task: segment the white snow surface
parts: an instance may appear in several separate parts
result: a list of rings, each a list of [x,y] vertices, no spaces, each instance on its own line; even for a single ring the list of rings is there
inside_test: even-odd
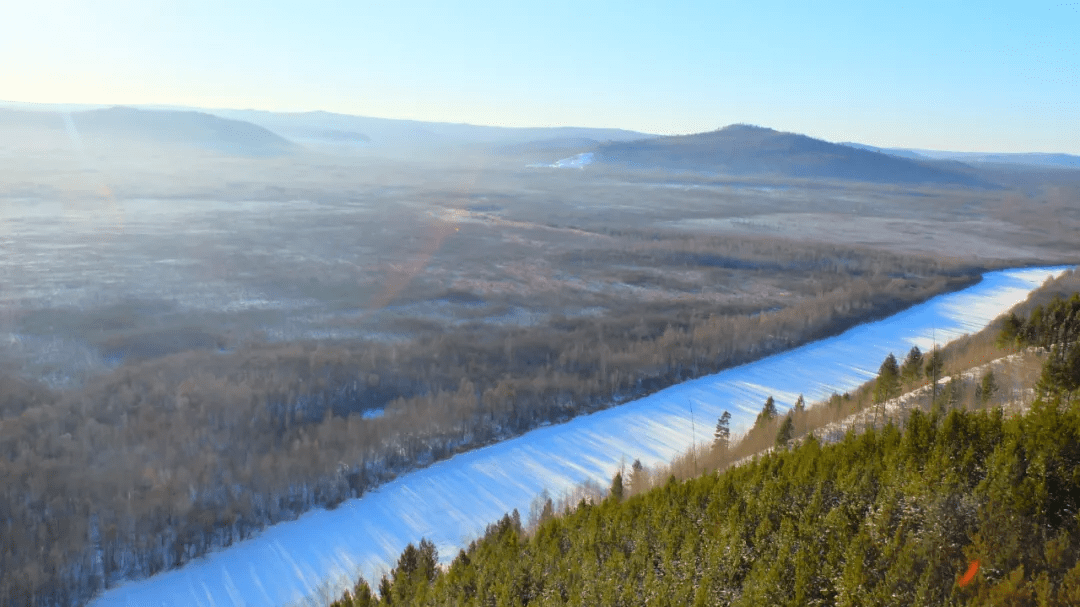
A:
[[[592,163],[594,159],[594,152],[587,152],[574,155],[574,156],[558,160],[551,164],[533,164],[527,165],[527,168],[575,168],[582,169],[587,165]]]
[[[955,293],[943,295],[881,321],[861,325],[837,336],[699,379],[685,382],[634,401],[557,425],[539,428],[519,437],[459,455],[405,475],[334,510],[315,510],[296,520],[275,525],[257,536],[199,559],[182,568],[112,588],[91,603],[96,606],[231,606],[327,604],[362,575],[373,585],[395,562],[403,547],[425,537],[434,542],[446,563],[490,524],[515,508],[525,517],[533,500],[544,490],[555,496],[590,479],[605,486],[616,471],[636,459],[651,467],[688,450],[695,438],[701,443],[709,443],[717,418],[726,410],[731,412],[733,432],[748,428],[768,395],[773,395],[780,410],[791,407],[800,392],[811,402],[854,388],[873,376],[890,351],[900,358],[915,344],[925,351],[967,333],[976,332],[1017,303],[1049,277],[1061,274],[1064,266],[988,272],[979,284]]]

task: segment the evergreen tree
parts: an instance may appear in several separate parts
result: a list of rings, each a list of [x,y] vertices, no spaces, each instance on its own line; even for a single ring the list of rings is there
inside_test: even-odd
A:
[[[381,602],[383,602],[388,605],[392,603],[392,586],[391,582],[387,576],[383,575],[380,580],[379,585],[379,594]]]
[[[621,471],[614,475],[609,492],[609,496],[616,502],[621,502],[624,495],[624,490],[622,474]]]
[[[522,535],[508,514],[431,581],[418,573],[406,584],[384,582],[380,605],[648,604],[729,605],[1080,605],[1080,518],[1080,477],[1075,472],[1080,456],[1080,406],[1057,401],[1037,401],[1025,415],[1006,418],[999,412],[951,412],[944,417],[915,410],[903,430],[891,426],[825,445],[809,436],[800,445],[775,452],[725,472],[662,485],[631,500],[591,505],[584,501],[527,538]],[[396,576],[425,560],[423,547],[400,560]],[[355,591],[336,605],[357,605],[362,592]],[[973,577],[959,575],[973,563],[982,564]]]
[[[778,412],[775,403],[774,399],[770,394],[767,398],[761,411],[758,415],[755,421],[755,428],[760,427],[769,422],[777,416]]]
[[[794,432],[794,424],[790,412],[784,419],[778,431],[776,438],[776,446],[779,448],[786,448],[792,439]]]
[[[943,367],[943,356],[936,347],[926,359],[925,368],[925,375],[933,384],[933,392],[936,396],[937,390],[936,383],[940,377]]]
[[[543,509],[542,507],[539,520],[541,524],[551,519],[555,516],[553,501],[549,496],[544,502]]]
[[[638,493],[646,487],[647,480],[644,468],[639,459],[636,459],[632,465],[629,480],[630,488],[634,493]]]
[[[801,414],[805,412],[806,403],[803,395],[800,393],[794,407],[795,414]]]
[[[917,346],[913,346],[909,351],[900,370],[900,374],[903,381],[909,383],[915,382],[921,378],[924,362],[924,358],[922,352]]]
[[[1001,331],[998,336],[997,341],[998,347],[1007,348],[1017,345],[1021,340],[1023,325],[1015,313],[1011,312],[1005,317]]]
[[[526,538],[509,514],[463,551],[445,572],[424,575],[426,544],[402,554],[391,583],[384,577],[379,604],[410,605],[642,604],[745,605],[1080,605],[1080,474],[1080,403],[1066,400],[1061,369],[1045,372],[1056,394],[1036,400],[1027,413],[1006,418],[1001,411],[912,413],[903,426],[848,435],[839,442],[824,444],[810,435],[794,447],[794,408],[779,425],[774,452],[723,472],[664,484],[629,500],[577,505]],[[1073,347],[1054,325],[1069,317],[1055,307],[1041,323],[1067,355],[1050,356],[1047,365],[1071,360]],[[939,404],[960,397],[961,380],[953,376],[939,397]],[[997,382],[988,371],[979,383],[980,396],[992,393]],[[359,605],[363,591],[358,587],[336,605]],[[767,402],[759,418],[761,424],[775,417],[775,403]],[[644,473],[636,461],[631,474]]]
[[[964,385],[962,379],[954,375],[949,378],[934,400],[934,408],[939,414],[943,415],[950,410],[958,407],[961,402],[963,397]]]
[[[1042,392],[1049,395],[1064,394],[1067,399],[1071,399],[1072,393],[1080,389],[1080,345],[1075,344],[1067,350],[1062,345],[1054,345],[1051,350],[1051,354],[1044,364],[1037,388]]]
[[[874,397],[876,402],[880,403],[890,399],[897,395],[899,391],[899,379],[900,373],[897,361],[894,355],[890,353],[883,362],[879,369],[878,377],[875,386]]]
[[[374,607],[379,604],[378,598],[374,595],[366,581],[361,578],[351,590],[346,590],[342,598],[332,603],[330,607]]]
[[[998,390],[996,379],[992,370],[988,370],[982,377],[980,384],[976,390],[976,396],[981,404],[987,404],[992,397]]]
[[[728,411],[724,411],[722,415],[719,417],[714,435],[714,449],[721,450],[727,450],[730,444],[730,422],[731,416]],[[640,465],[640,462],[636,461],[635,463]]]

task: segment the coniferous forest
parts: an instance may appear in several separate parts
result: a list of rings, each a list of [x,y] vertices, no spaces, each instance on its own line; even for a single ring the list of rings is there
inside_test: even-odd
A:
[[[556,517],[548,510],[534,528],[525,530],[516,512],[488,528],[487,533],[458,554],[448,568],[438,568],[435,547],[426,541],[406,549],[391,572],[374,589],[362,580],[336,605],[525,605],[529,604],[640,605],[1080,605],[1080,403],[1074,397],[1080,349],[1075,340],[1080,328],[1080,295],[1035,307],[1028,318],[1007,317],[999,338],[1001,345],[1044,346],[1044,369],[1035,402],[1026,413],[1007,417],[1001,409],[912,411],[905,424],[848,433],[841,441],[828,445],[811,434],[743,465],[680,482],[673,477],[664,486],[626,498],[620,474],[605,499],[591,503],[585,500]]]

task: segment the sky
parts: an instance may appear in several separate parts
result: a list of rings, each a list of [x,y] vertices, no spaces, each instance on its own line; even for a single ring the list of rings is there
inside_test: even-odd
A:
[[[231,0],[6,0],[0,25],[0,100],[48,103],[149,104],[284,111],[320,110],[359,115],[507,126],[570,126],[615,127],[660,134],[698,133],[734,123],[750,123],[837,141],[856,141],[874,145],[967,151],[1080,153],[1080,2],[725,2],[478,1],[294,2]]]

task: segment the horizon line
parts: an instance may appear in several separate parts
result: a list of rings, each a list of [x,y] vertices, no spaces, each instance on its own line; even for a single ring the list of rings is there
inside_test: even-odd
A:
[[[735,122],[708,130],[679,133],[656,133],[620,127],[588,126],[567,124],[557,125],[517,125],[513,126],[442,120],[431,120],[346,113],[321,109],[309,110],[271,110],[252,107],[217,107],[156,103],[108,103],[24,101],[0,99],[0,108],[14,109],[14,106],[44,106],[52,111],[73,111],[61,109],[65,107],[80,108],[75,111],[85,111],[118,107],[146,110],[196,111],[211,114],[215,111],[237,111],[264,112],[270,114],[324,114],[391,121],[463,126],[497,129],[582,129],[620,131],[656,137],[679,137],[714,132],[734,126],[749,126],[808,137],[840,145],[857,145],[868,146],[883,150],[971,154],[1067,156],[1080,158],[1080,153],[1038,150],[1005,152],[988,150],[963,150],[922,147],[907,147],[869,144],[860,141],[827,139],[809,134],[782,130],[747,122]],[[50,111],[44,108],[40,111]]]

